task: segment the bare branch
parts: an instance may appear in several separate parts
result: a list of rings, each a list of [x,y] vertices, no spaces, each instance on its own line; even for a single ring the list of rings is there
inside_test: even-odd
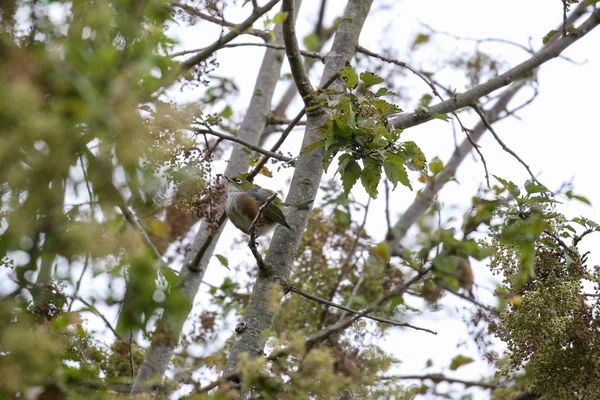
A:
[[[117,339],[121,339],[120,335],[118,334],[116,330],[104,315],[92,304],[82,298],[78,296],[68,295],[64,296],[73,300],[76,300],[84,304],[89,310],[86,310],[91,312],[100,318],[114,335]],[[80,310],[76,312],[80,312],[84,310]]]
[[[177,2],[173,2],[172,4],[177,7],[178,7],[192,15],[221,26],[227,27],[233,30],[237,30],[239,25],[213,16],[209,14],[204,13],[196,8],[195,7]],[[270,36],[269,32],[253,28],[248,28],[243,33],[259,37],[265,40],[269,40]],[[170,55],[175,57],[176,53]]]
[[[284,288],[286,291],[290,291],[298,294],[306,298],[328,306],[329,306],[343,310],[353,314],[358,314],[362,313],[358,311],[340,304],[335,303],[326,299],[321,298],[301,290],[292,285],[285,285]],[[393,325],[394,326],[411,328],[417,330],[424,331],[432,334],[437,335],[437,332],[425,328],[421,328],[407,323],[402,323],[400,322],[378,317],[370,314],[366,314],[361,316],[362,317],[376,321]]]
[[[444,170],[438,174],[434,180],[429,181],[424,189],[402,215],[394,226],[391,236],[396,240],[388,240],[393,255],[401,255],[403,251],[400,242],[414,222],[430,207],[436,195],[446,183],[452,179],[461,163],[472,148],[471,142],[465,140],[455,150],[450,159],[445,165]],[[501,94],[492,108],[486,112],[487,120],[492,123],[498,120],[500,113],[505,111],[509,102],[521,88],[525,86],[527,82],[524,78],[515,82]],[[570,36],[559,40],[555,35],[544,47],[542,51],[548,52],[550,48],[552,53],[556,53],[557,49],[555,45],[559,43],[561,47],[568,47],[569,43],[564,43],[565,38],[573,41],[578,39]],[[424,122],[411,120],[411,114],[407,114],[396,119],[396,126],[401,128],[415,125]],[[473,130],[472,138],[476,143],[486,131],[484,124],[480,121]],[[586,12],[584,3],[580,3],[569,17],[569,21],[573,22]],[[599,10],[595,10],[595,20],[588,19],[585,23],[589,32],[592,23],[597,24]],[[440,112],[439,106],[443,104],[447,106],[457,100],[454,98],[434,106],[430,110],[434,109]],[[474,88],[481,91],[486,84]],[[512,71],[516,68],[523,68],[523,64],[508,71]],[[545,58],[550,57],[547,52]],[[465,93],[473,93],[469,91]]]
[[[223,133],[217,132],[210,128],[207,129],[201,128],[194,129],[195,133],[200,134],[209,134],[230,141],[238,143],[248,148],[266,156],[280,160],[293,165],[294,159],[282,155],[262,148],[247,141],[238,137]]]
[[[482,110],[477,104],[471,106],[478,115],[486,128],[488,129],[498,143],[499,143],[503,150],[512,155],[517,161],[523,165],[529,174],[533,182],[535,182],[539,185],[542,185],[532,172],[529,166],[512,150],[505,145],[505,144],[497,134]]]
[[[380,378],[383,380],[430,380],[437,384],[437,383],[441,382],[456,383],[462,384],[466,386],[472,387],[473,386],[491,390],[503,387],[503,385],[489,383],[477,381],[471,381],[453,378],[448,377],[442,374],[426,374],[424,375],[404,375],[384,376]]]
[[[189,69],[205,60],[214,52],[237,37],[247,29],[251,27],[256,20],[269,11],[280,1],[278,0],[270,0],[265,6],[254,8],[251,15],[244,21],[236,26],[228,33],[221,37],[212,44],[208,46],[194,56],[180,64],[182,70]]]
[[[431,119],[433,114],[445,114],[469,106],[482,97],[489,94],[498,89],[508,85],[512,82],[521,79],[536,68],[548,61],[559,56],[561,52],[586,35],[600,24],[600,10],[596,10],[591,13],[589,18],[585,21],[573,32],[551,43],[547,44],[544,48],[527,60],[503,73],[497,77],[490,80],[460,94],[455,95],[453,98],[432,106],[430,108],[428,112],[417,112],[409,114],[402,114],[390,122],[394,127],[400,129],[405,129],[425,122]]]
[[[256,241],[256,237],[258,229],[258,222],[261,218],[267,207],[274,201],[277,196],[276,192],[267,198],[264,204],[259,207],[257,214],[252,222],[249,227],[250,239],[248,245],[252,252],[257,262],[258,267],[262,270],[266,270],[266,265],[260,253],[257,249],[258,245]]]
[[[282,7],[282,11],[287,13],[287,17],[283,23],[283,34],[287,56],[295,83],[306,107],[313,105],[313,94],[314,90],[311,84],[303,62],[295,31],[295,11],[294,0],[283,0]]]
[[[248,42],[246,43],[231,43],[221,46],[220,49],[228,48],[245,47],[264,47],[281,50],[285,50],[285,46],[273,43]],[[315,58],[320,60],[324,60],[325,56],[317,52],[310,51],[304,50],[299,50],[301,55],[308,57]],[[199,49],[195,49],[182,51],[170,54],[170,56],[175,57],[193,53],[196,53],[204,50],[204,47]]]

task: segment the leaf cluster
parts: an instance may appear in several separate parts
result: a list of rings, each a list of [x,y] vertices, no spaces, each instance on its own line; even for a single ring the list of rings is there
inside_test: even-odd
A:
[[[382,87],[374,91],[373,87],[384,82],[382,78],[370,72],[357,73],[350,65],[345,65],[340,74],[345,83],[346,91],[342,92],[331,89],[321,89],[316,94],[326,95],[316,98],[316,107],[327,107],[333,111],[332,117],[320,128],[321,134],[320,139],[303,149],[303,154],[319,149],[325,149],[324,166],[326,170],[334,158],[339,154],[337,173],[340,173],[344,191],[347,196],[359,179],[370,197],[377,198],[378,188],[383,172],[396,189],[398,183],[412,189],[406,168],[417,171],[423,170],[426,166],[425,156],[417,145],[412,141],[400,142],[401,130],[388,128],[388,117],[402,110],[382,98],[393,93]],[[359,81],[365,87],[364,94],[358,94]],[[331,101],[331,96],[336,98]]]

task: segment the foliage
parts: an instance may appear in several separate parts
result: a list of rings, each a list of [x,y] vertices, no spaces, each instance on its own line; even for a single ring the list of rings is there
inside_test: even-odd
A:
[[[499,370],[492,396],[503,398],[526,389],[545,399],[598,398],[600,269],[590,267],[578,247],[586,236],[600,231],[600,225],[584,217],[568,219],[560,212],[560,199],[590,203],[568,186],[554,193],[533,178],[522,186],[496,175],[496,186],[478,191],[465,215],[446,218],[447,207],[430,190],[449,169],[438,156],[427,158],[418,145],[389,123],[401,111],[384,67],[349,63],[339,72],[343,90],[318,89],[313,107],[327,109],[331,117],[320,129],[320,140],[305,147],[301,153],[322,152],[325,170],[337,159],[338,181],[323,182],[304,231],[292,244],[293,271],[286,282],[279,276],[269,276],[268,311],[278,310],[270,330],[253,333],[261,347],[254,358],[242,353],[235,367],[236,378],[217,381],[212,392],[202,386],[226,371],[236,333],[253,327],[241,318],[251,301],[257,276],[266,275],[246,253],[246,237],[217,255],[208,244],[200,254],[225,276],[218,285],[204,281],[202,297],[181,335],[157,319],[162,315],[181,322],[189,313],[195,293],[181,293],[193,281],[199,284],[203,276],[176,270],[200,242],[185,236],[200,218],[208,226],[204,240],[218,240],[225,192],[218,178],[230,151],[229,143],[192,133],[197,126],[222,129],[245,141],[238,125],[244,115],[233,107],[239,84],[234,78],[212,75],[219,65],[214,53],[186,71],[172,53],[177,44],[168,31],[172,26],[216,19],[224,33],[252,34],[270,42],[274,26],[288,21],[288,14],[274,11],[260,20],[266,32],[251,27],[242,32],[223,19],[227,7],[254,8],[254,2],[200,1],[26,1],[0,1],[0,263],[7,284],[0,300],[0,398],[126,398],[147,355],[146,343],[175,351],[167,376],[152,377],[160,398],[229,399],[251,389],[257,397],[284,399],[414,398],[418,395],[456,397],[454,391],[440,392],[443,374],[431,374],[416,386],[393,374],[400,362],[383,345],[394,325],[421,329],[423,347],[432,333],[408,324],[416,315],[448,309],[450,295],[474,304],[465,318],[473,342],[482,348],[490,343],[492,334],[508,346],[504,358],[484,349],[482,356]],[[399,232],[391,222],[389,191],[400,185],[416,191],[417,200],[431,197],[433,204],[419,222],[405,248],[396,246]],[[453,54],[450,64],[464,72],[471,87],[479,84],[503,71],[505,64],[477,48],[473,54]],[[481,304],[473,294],[475,261],[503,278],[496,290],[497,307]],[[308,50],[317,51],[324,45],[324,30],[333,31],[344,21],[338,17],[331,28],[319,27],[303,40]],[[199,101],[182,105],[171,100],[172,88],[201,87]],[[367,308],[369,313],[315,342],[309,339]],[[443,368],[453,372],[476,361],[459,350]],[[430,112],[435,97],[427,93],[417,101],[416,118]],[[431,33],[418,35],[411,44],[414,51],[429,47],[435,38]],[[256,166],[260,157],[249,151],[240,164]],[[368,232],[367,223],[376,214],[382,231]],[[370,198],[363,204],[354,188],[359,181]],[[279,166],[260,169],[264,176],[277,176]],[[89,316],[107,328],[97,332],[85,317]],[[491,376],[462,385],[491,385]],[[385,185],[385,211],[375,201]],[[268,125],[261,138],[266,144],[273,129]],[[431,118],[449,121],[449,114],[433,114]],[[282,116],[261,115],[264,121],[275,121]],[[418,172],[418,182],[411,181],[409,170]],[[261,87],[254,94],[263,101]],[[563,1],[565,9],[576,2]]]
[[[316,94],[322,94],[328,97],[318,97],[316,101],[319,106],[324,106],[334,111],[331,119],[321,129],[320,140],[306,147],[303,154],[321,148],[325,150],[324,166],[326,170],[334,157],[340,152],[337,170],[340,174],[345,194],[347,195],[360,178],[360,182],[371,198],[376,198],[383,170],[395,189],[399,183],[412,189],[406,168],[417,171],[423,170],[426,166],[425,156],[413,141],[399,142],[401,131],[388,128],[388,116],[402,111],[397,106],[386,101],[382,97],[393,93],[382,87],[373,93],[372,87],[383,83],[383,79],[371,72],[364,72],[359,75],[349,64],[339,73],[345,82],[347,93],[329,89],[318,90]],[[360,81],[365,90],[363,96],[353,93],[357,88]]]

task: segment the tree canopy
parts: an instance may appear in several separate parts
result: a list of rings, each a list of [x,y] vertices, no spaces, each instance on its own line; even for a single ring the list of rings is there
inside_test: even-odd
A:
[[[408,38],[367,41],[361,36],[372,22],[383,38],[396,27],[394,13],[410,9],[408,2],[276,0],[92,1],[11,0],[0,2],[0,372],[0,398],[55,399],[151,398],[228,399],[411,399],[415,398],[592,399],[600,398],[600,275],[591,241],[600,227],[589,215],[571,216],[571,204],[591,204],[579,182],[548,182],[537,171],[563,161],[541,156],[532,163],[507,139],[506,122],[517,120],[523,137],[539,123],[521,118],[521,112],[535,106],[545,85],[538,74],[560,57],[574,76],[580,66],[563,53],[573,45],[597,40],[591,33],[600,23],[598,0],[562,0],[542,11],[556,20],[539,41],[525,44],[503,37],[465,37],[424,24]],[[227,224],[225,178],[242,175],[250,181],[286,195],[286,217],[273,233],[257,238],[257,222],[276,198],[266,195],[246,235]],[[405,356],[392,338],[404,334],[403,350],[443,344],[446,353],[421,365]],[[501,166],[487,161],[494,150],[479,143],[487,140],[508,157]],[[508,62],[494,46],[520,51],[520,63]],[[475,187],[456,178],[462,162],[474,166],[468,175]],[[467,204],[453,204],[444,188],[464,193]],[[558,107],[544,110],[549,119],[570,120]],[[440,52],[438,44],[461,43],[460,52]],[[415,130],[432,126],[438,136],[414,134]],[[514,179],[508,163],[519,168],[526,178]],[[555,105],[576,101],[551,93]],[[594,169],[591,165],[567,166],[574,171]],[[451,342],[458,328],[461,344]],[[583,99],[589,88],[576,88]]]

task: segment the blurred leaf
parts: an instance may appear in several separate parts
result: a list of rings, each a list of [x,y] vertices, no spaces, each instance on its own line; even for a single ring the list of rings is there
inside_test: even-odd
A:
[[[429,42],[430,38],[430,35],[421,33],[417,35],[413,42],[411,46],[412,51],[413,50],[419,46],[428,42]]]
[[[462,366],[467,365],[473,362],[473,359],[469,357],[461,355],[458,355],[452,359],[450,366],[450,370],[454,371],[461,367]]]
[[[438,174],[442,171],[444,167],[443,163],[439,157],[434,157],[429,164],[429,169],[433,175],[437,175]]]
[[[312,51],[318,51],[320,48],[320,43],[319,39],[317,35],[313,33],[304,37],[303,42],[307,50]]]
[[[229,270],[229,264],[228,259],[224,256],[220,254],[215,254],[215,256],[223,266]]]
[[[378,76],[371,72],[363,72],[361,73],[360,74],[360,80],[364,82],[365,87],[368,88],[370,87],[384,82],[384,79]]]
[[[286,12],[278,12],[273,18],[273,23],[276,24],[281,24],[287,19],[288,15],[288,13]]]

